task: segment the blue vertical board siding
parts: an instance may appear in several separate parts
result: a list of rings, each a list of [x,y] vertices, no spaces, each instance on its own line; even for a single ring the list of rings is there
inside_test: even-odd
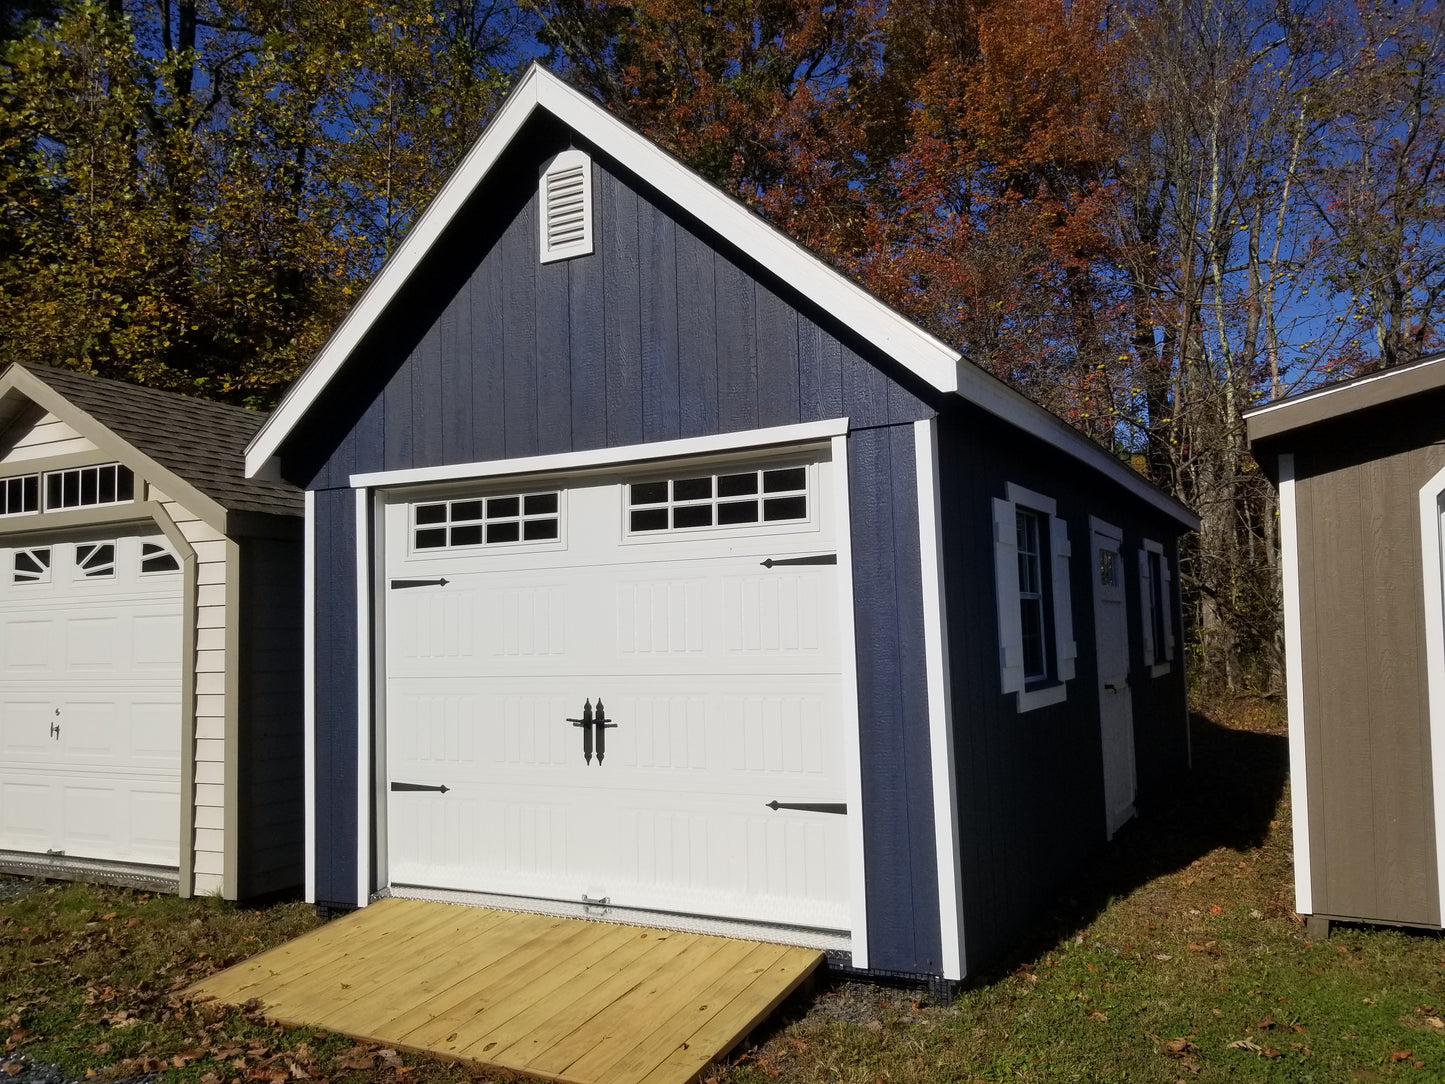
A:
[[[715,293],[715,250],[680,223],[675,229],[678,312],[679,398],[679,437],[689,437],[712,434],[719,430],[717,312]]]
[[[538,454],[537,424],[538,414],[536,299],[535,279],[540,245],[536,200],[525,205],[501,242],[503,270],[502,289],[505,454],[509,457],[523,457]]]
[[[537,396],[536,401],[537,454],[553,454],[572,450],[572,392],[569,299],[570,260],[537,265],[536,272],[535,311]]]
[[[941,955],[928,741],[920,578],[918,567],[916,502],[908,498],[913,478],[912,429],[900,429],[908,443],[895,439],[895,430],[886,427],[852,433],[849,438],[849,481],[857,659],[870,967],[889,971],[938,972]],[[899,534],[906,540],[911,530],[912,553],[899,547]],[[905,612],[904,599],[914,603],[913,613]]]
[[[448,306],[441,319],[438,366],[440,374],[438,385],[442,393],[441,427],[442,431],[441,461],[454,463],[472,461],[474,457],[471,420],[472,404],[473,359],[471,337],[471,310],[468,293],[464,291],[456,302]]]
[[[318,901],[345,904],[365,902],[357,900],[357,702],[354,496],[350,490],[320,490],[315,498],[316,536],[315,658],[317,663],[315,708],[316,760],[316,893]]]
[[[641,311],[639,261],[638,194],[612,175],[605,175],[597,203],[605,239],[600,251],[603,277],[607,443],[612,446],[637,444],[643,440],[643,398],[646,393],[641,380]]]
[[[356,606],[352,474],[628,445],[847,416],[850,420],[849,460],[864,796],[862,811],[868,850],[868,924],[872,967],[896,972],[937,973],[941,956],[911,422],[935,411],[915,390],[898,384],[877,352],[820,312],[794,289],[599,155],[594,157],[594,254],[545,265],[539,263],[535,198],[504,190],[509,223],[491,233],[478,229],[492,193],[479,192],[465,222],[486,244],[449,243],[434,273],[425,260],[414,274],[438,285],[438,296],[388,318],[325,402],[329,428],[310,418],[282,453],[318,492],[317,674],[319,889],[322,900],[349,901],[356,884]],[[541,142],[504,171],[508,177],[536,177],[536,164],[561,147]]]
[[[569,308],[572,385],[571,417],[574,450],[587,450],[607,447],[607,382],[604,327],[604,273],[602,260],[595,255],[566,261],[569,272]],[[611,235],[607,223],[594,221],[594,245],[604,246]],[[593,161],[593,193],[598,191],[605,175],[599,164]]]
[[[654,206],[644,202],[638,222],[639,229],[641,341],[641,383],[643,402],[643,439],[647,441],[678,439],[681,435],[678,332],[679,306],[677,283],[677,243],[675,222]]]
[[[757,419],[760,426],[766,427],[795,424],[799,421],[799,315],[797,309],[760,283],[756,288],[755,333],[758,353],[757,372]]]
[[[755,280],[749,272],[731,260],[719,255],[714,264],[715,286],[719,426],[724,431],[758,428],[758,398],[755,302]]]

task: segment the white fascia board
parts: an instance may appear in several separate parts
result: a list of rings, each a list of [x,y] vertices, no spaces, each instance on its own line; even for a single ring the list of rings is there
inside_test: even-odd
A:
[[[1441,498],[1445,491],[1445,469],[1430,479],[1419,492],[1419,508],[1422,548],[1423,594],[1426,640],[1426,654],[1432,789],[1434,807],[1437,873],[1440,887],[1438,923],[1445,926],[1445,569],[1442,565],[1442,525]]]
[[[1309,806],[1306,752],[1305,702],[1296,492],[1294,455],[1285,453],[1279,457],[1279,509],[1281,533],[1282,596],[1286,662],[1286,692],[1290,778],[1290,791],[1295,877],[1295,910],[1302,915],[1314,914],[1309,827]]]
[[[968,362],[959,362],[959,395],[989,413],[1021,429],[1111,479],[1146,503],[1191,531],[1200,530],[1200,519],[1191,510],[1156,487],[1083,434],[1074,429],[1061,419],[996,378]]]
[[[1328,387],[1287,396],[1245,411],[1241,416],[1244,421],[1280,411],[1288,410],[1305,403],[1314,403],[1324,398],[1354,391],[1382,381],[1417,373],[1445,362],[1445,352],[1438,356],[1421,362],[1385,369],[1370,375],[1349,380]]]
[[[245,460],[246,476],[255,478],[338,372],[417,267],[448,225],[515,136],[537,105],[536,78],[541,69],[535,69],[516,87],[475,144],[407,234],[400,247],[384,266],[248,445]]]
[[[641,462],[827,440],[848,433],[847,417],[817,422],[610,448],[473,463],[358,474],[350,476],[352,488],[390,487],[529,474],[565,472]]]

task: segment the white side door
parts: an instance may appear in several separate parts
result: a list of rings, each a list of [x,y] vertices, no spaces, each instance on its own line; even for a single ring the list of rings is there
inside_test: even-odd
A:
[[[179,859],[181,572],[163,537],[152,531],[0,548],[0,849],[172,866]]]
[[[628,477],[600,476],[544,486],[454,492],[450,502],[401,494],[386,505],[386,703],[389,873],[393,883],[574,901],[606,899],[613,906],[839,929],[849,926],[837,574],[827,461],[806,462],[808,515],[802,520],[643,532],[628,529]],[[494,500],[507,509],[555,509],[556,524],[534,542],[419,547],[437,504]],[[594,721],[599,700],[608,726]],[[708,472],[680,466],[679,477]]]
[[[1131,691],[1129,685],[1129,647],[1124,565],[1121,552],[1122,536],[1120,530],[1091,516],[1091,546],[1094,592],[1094,605],[1106,822],[1106,833],[1109,838],[1134,815],[1136,781]]]

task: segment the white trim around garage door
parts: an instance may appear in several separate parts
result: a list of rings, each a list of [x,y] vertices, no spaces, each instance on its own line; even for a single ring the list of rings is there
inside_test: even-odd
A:
[[[315,651],[316,529],[315,490],[306,490],[304,496],[305,508],[304,521],[303,640],[303,713],[304,813],[304,898],[307,903],[316,903],[316,799],[315,712],[316,704]]]
[[[558,475],[594,468],[718,453],[757,451],[785,445],[829,442],[832,455],[837,544],[844,749],[848,791],[851,931],[848,938],[852,967],[868,968],[866,875],[862,818],[863,805],[847,459],[847,418],[633,446],[499,461],[352,475],[356,514],[358,813],[358,904],[366,904],[371,891],[371,850],[377,825],[372,808],[373,798],[383,804],[370,746],[378,733],[374,691],[382,654],[374,651],[378,629],[371,597],[380,551],[371,510],[383,490],[410,485],[534,474]]]
[[[586,469],[723,452],[758,450],[772,446],[827,440],[847,433],[848,419],[842,418],[809,423],[634,445],[503,460],[358,474],[351,476],[350,483],[353,488],[376,488],[532,474],[557,474]]]
[[[371,804],[374,782],[372,777],[371,750],[373,727],[373,624],[371,616],[371,586],[374,576],[372,564],[371,495],[365,488],[355,490],[355,504],[357,672],[357,818],[357,907],[365,907],[369,901],[371,886],[372,823]]]
[[[938,470],[937,418],[914,422],[915,452],[930,743],[943,977],[954,981],[963,978],[962,887],[953,732],[941,514],[942,501]]]
[[[1445,925],[1445,570],[1442,566],[1442,503],[1445,499],[1445,468],[1431,478],[1419,492],[1427,671],[1429,706],[1431,761],[1435,826],[1437,873],[1439,880],[1439,922]]]
[[[1313,914],[1312,876],[1310,856],[1309,813],[1305,734],[1304,687],[1297,514],[1293,454],[1281,454],[1278,461],[1286,674],[1291,806],[1295,875],[1296,912],[1306,915]]]

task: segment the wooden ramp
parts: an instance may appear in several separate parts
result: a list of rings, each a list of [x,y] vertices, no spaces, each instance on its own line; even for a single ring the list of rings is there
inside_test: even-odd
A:
[[[236,1004],[258,999],[268,1017],[281,1024],[320,1028],[383,1044],[577,1084],[684,1084],[741,1040],[817,967],[824,956],[813,950],[704,935],[413,900],[385,899],[206,979],[186,993]]]

